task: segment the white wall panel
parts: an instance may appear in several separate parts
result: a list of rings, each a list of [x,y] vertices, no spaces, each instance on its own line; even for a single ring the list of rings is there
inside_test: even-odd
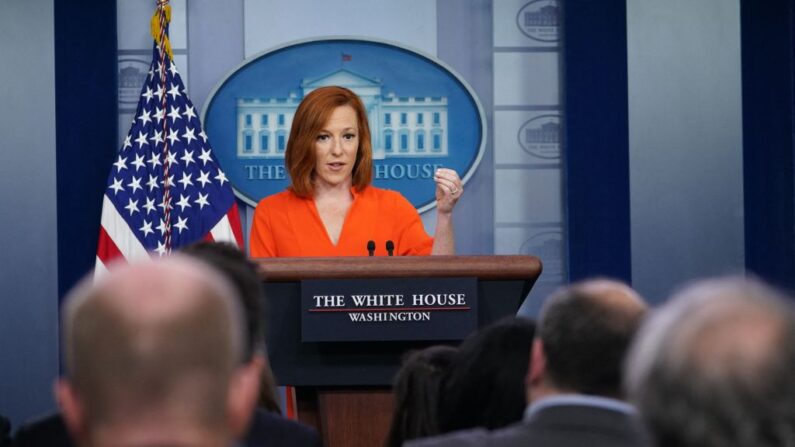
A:
[[[668,0],[631,0],[627,2],[628,28],[628,67],[632,273],[634,286],[653,301],[662,300],[681,283],[700,277],[740,272],[744,269],[743,168],[740,8],[740,0]]]
[[[499,52],[494,54],[495,86],[494,84],[495,106],[523,106],[560,105],[559,82],[559,57],[557,53],[516,52],[506,53]]]
[[[558,223],[562,222],[561,189],[561,179],[559,169],[537,169],[533,170],[519,169],[501,169],[495,180],[496,209],[495,207],[496,222],[500,223],[523,224]]]
[[[435,56],[437,47],[436,2],[424,0],[402,0],[398,2],[363,0],[326,1],[318,0],[295,0],[287,2],[266,2],[259,0],[245,0],[244,7],[245,39],[245,58],[250,57],[262,51],[293,41],[322,36],[354,36],[383,39],[418,49]]]

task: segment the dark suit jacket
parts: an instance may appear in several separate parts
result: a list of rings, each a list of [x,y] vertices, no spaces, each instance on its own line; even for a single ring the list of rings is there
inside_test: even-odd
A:
[[[297,422],[289,420],[278,415],[257,409],[253,415],[250,428],[243,445],[249,447],[286,447],[290,446],[303,447],[318,447],[322,446],[319,436],[314,429]],[[16,434],[13,445],[17,447],[75,447],[68,433],[62,418],[58,412],[21,426]]]
[[[317,433],[313,428],[298,422],[287,419],[279,415],[259,409],[254,414],[248,434],[244,440],[244,445],[250,447],[322,447],[321,441]]]
[[[551,406],[540,410],[524,421],[499,430],[488,432],[482,429],[468,430],[435,437],[407,442],[403,446],[410,447],[468,447],[483,446],[510,447],[529,446],[538,447],[549,446],[562,447],[575,446],[598,447],[646,447],[652,445],[637,417],[617,411],[585,405],[568,404]]]

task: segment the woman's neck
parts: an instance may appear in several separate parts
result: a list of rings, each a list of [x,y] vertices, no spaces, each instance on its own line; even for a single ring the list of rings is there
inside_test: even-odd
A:
[[[314,196],[315,200],[321,199],[351,197],[351,191],[352,184],[349,180],[348,182],[342,182],[336,185],[331,185],[321,182],[316,182],[314,186]]]

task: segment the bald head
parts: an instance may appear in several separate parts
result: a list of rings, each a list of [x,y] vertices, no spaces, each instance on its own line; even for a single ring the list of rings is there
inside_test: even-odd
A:
[[[555,293],[547,301],[542,310],[537,334],[541,342],[546,360],[546,379],[552,387],[562,391],[617,397],[621,395],[621,368],[627,348],[648,307],[636,292],[623,283],[604,279],[598,279],[574,284]]]
[[[240,310],[231,288],[223,278],[204,264],[176,255],[163,260],[117,267],[96,283],[84,282],[68,296],[63,316],[63,335],[68,381],[80,401],[82,415],[87,425],[100,431],[104,427],[117,427],[121,424],[169,425],[169,421],[221,430],[227,422],[227,400],[230,381],[243,350],[243,330]]]
[[[649,423],[661,445],[702,446],[786,445],[795,442],[795,379],[792,374],[792,366],[795,362],[795,313],[791,304],[777,292],[758,282],[742,278],[728,278],[697,283],[673,297],[645,323],[632,347],[627,363],[626,383],[629,395]]]

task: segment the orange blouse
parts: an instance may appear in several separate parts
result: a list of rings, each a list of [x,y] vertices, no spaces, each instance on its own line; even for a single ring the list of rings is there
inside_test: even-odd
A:
[[[252,258],[267,257],[313,257],[368,256],[367,244],[371,239],[376,245],[374,256],[387,256],[386,242],[391,239],[395,245],[394,255],[430,255],[434,239],[426,234],[417,210],[398,192],[369,186],[360,192],[351,189],[354,199],[346,217],[336,246],[332,244],[312,198],[302,198],[287,190],[267,197],[260,201],[254,214],[250,240],[250,254]]]

